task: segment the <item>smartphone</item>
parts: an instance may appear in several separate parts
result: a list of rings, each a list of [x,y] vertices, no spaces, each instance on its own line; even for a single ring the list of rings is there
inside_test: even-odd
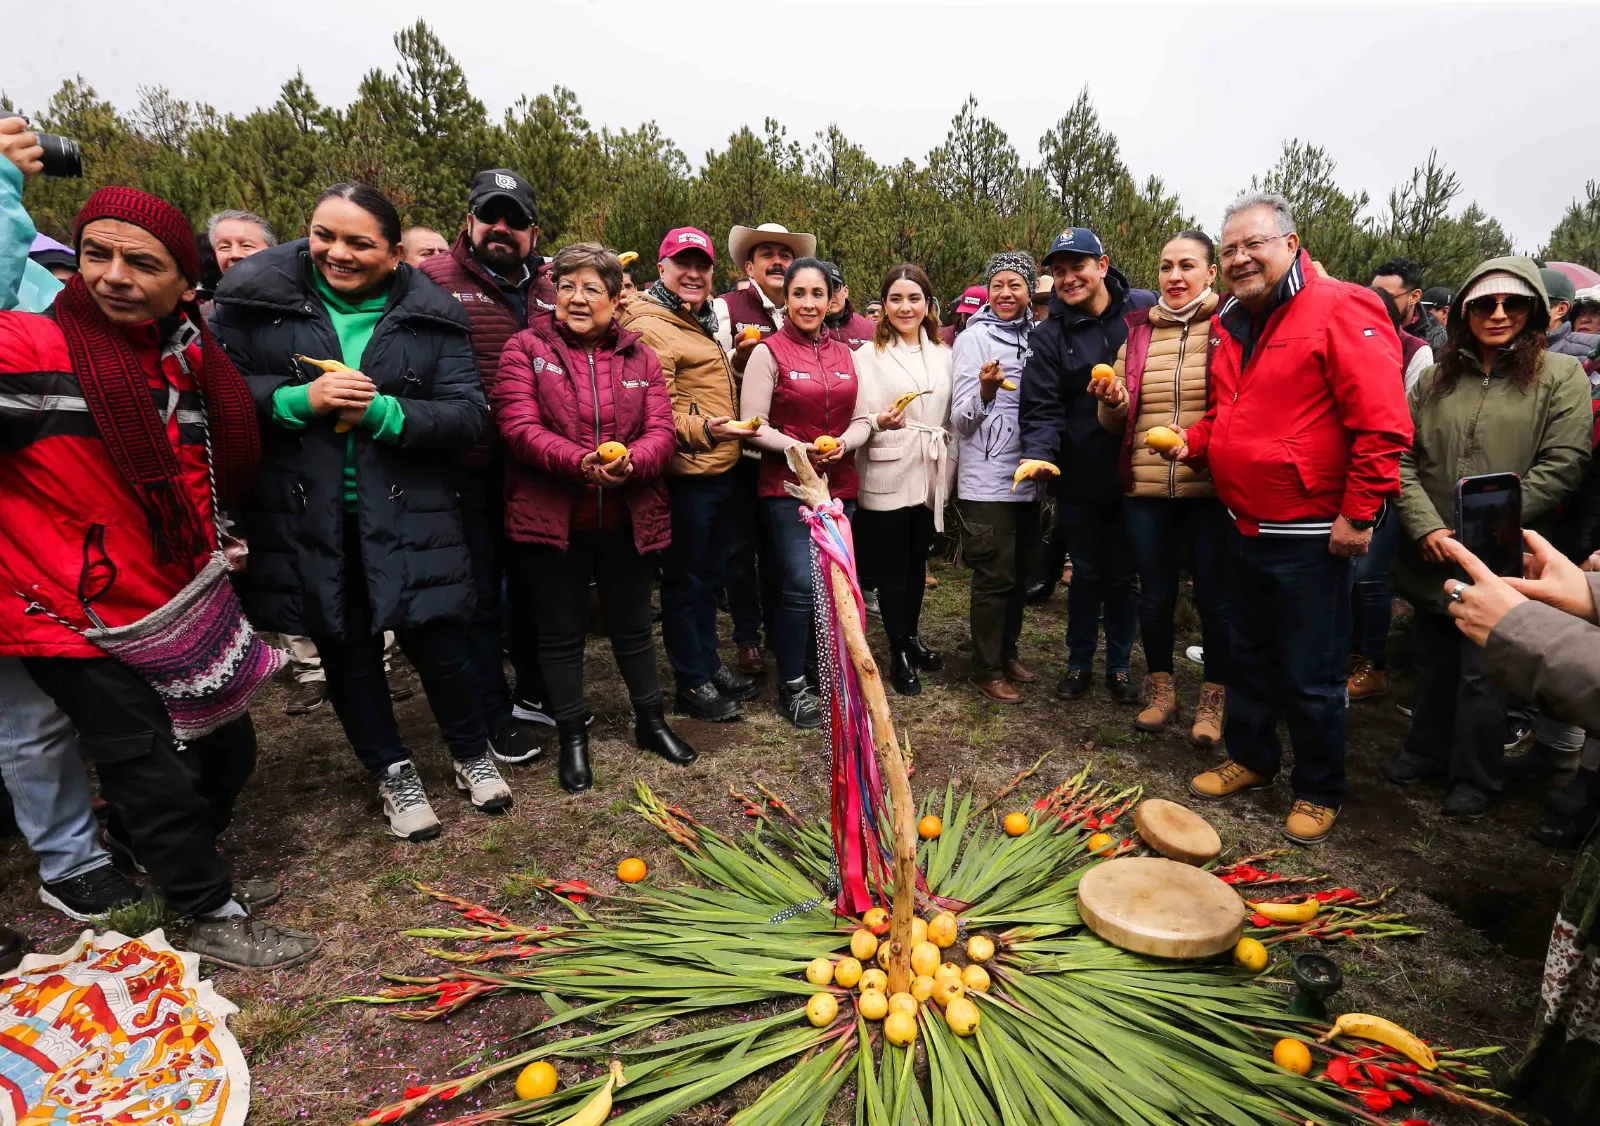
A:
[[[1521,577],[1523,573],[1523,541],[1521,523],[1521,481],[1516,473],[1495,473],[1464,478],[1458,481],[1455,492],[1455,538],[1482,561],[1491,572],[1502,576]]]

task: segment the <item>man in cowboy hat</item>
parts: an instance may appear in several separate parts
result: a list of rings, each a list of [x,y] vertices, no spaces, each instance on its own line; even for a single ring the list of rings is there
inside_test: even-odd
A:
[[[743,340],[744,329],[756,327],[763,337],[777,330],[782,324],[783,277],[790,263],[796,258],[814,256],[816,251],[816,236],[811,234],[790,232],[781,224],[767,223],[754,228],[736,225],[730,229],[728,244],[731,259],[753,283],[743,289],[736,289],[717,298],[714,307],[719,320],[718,339],[732,360],[736,372],[742,373],[746,362],[758,339]]]

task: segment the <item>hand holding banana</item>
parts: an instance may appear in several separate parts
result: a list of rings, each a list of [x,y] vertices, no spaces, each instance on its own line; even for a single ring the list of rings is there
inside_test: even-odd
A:
[[[1019,464],[1013,475],[1013,485],[1011,491],[1015,492],[1017,487],[1025,480],[1045,476],[1060,476],[1060,470],[1055,464],[1041,459],[1023,459]]]
[[[989,360],[982,365],[979,372],[980,394],[985,403],[992,401],[999,390],[1017,391],[1017,383],[1005,377],[998,360]]]
[[[321,415],[337,411],[342,415],[335,425],[335,433],[345,433],[353,429],[361,414],[365,413],[376,393],[375,385],[361,372],[335,360],[318,359],[296,354],[294,360],[320,369],[325,373],[309,385],[309,401],[314,413]]]

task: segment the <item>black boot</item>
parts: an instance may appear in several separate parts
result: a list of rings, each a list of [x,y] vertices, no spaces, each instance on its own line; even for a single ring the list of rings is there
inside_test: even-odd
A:
[[[906,639],[905,645],[914,665],[921,671],[936,671],[942,669],[943,663],[940,654],[930,649],[922,643],[919,636],[913,635]]]
[[[890,677],[893,688],[899,695],[916,695],[921,693],[922,686],[917,674],[917,666],[911,651],[902,639],[891,643],[891,656]]]
[[[652,752],[676,765],[686,766],[697,760],[697,752],[672,730],[665,720],[661,702],[657,700],[651,703],[636,705],[635,741],[637,746]]]
[[[592,787],[593,779],[589,761],[588,733],[585,721],[581,719],[559,720],[557,724],[558,740],[558,781],[563,790],[575,794],[587,791]]]

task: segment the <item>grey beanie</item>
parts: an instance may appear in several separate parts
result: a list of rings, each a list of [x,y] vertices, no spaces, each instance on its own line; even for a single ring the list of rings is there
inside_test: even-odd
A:
[[[985,285],[999,272],[1014,272],[1023,277],[1030,292],[1036,283],[1037,271],[1033,257],[1025,251],[1004,251],[992,255],[987,262],[985,272]]]

